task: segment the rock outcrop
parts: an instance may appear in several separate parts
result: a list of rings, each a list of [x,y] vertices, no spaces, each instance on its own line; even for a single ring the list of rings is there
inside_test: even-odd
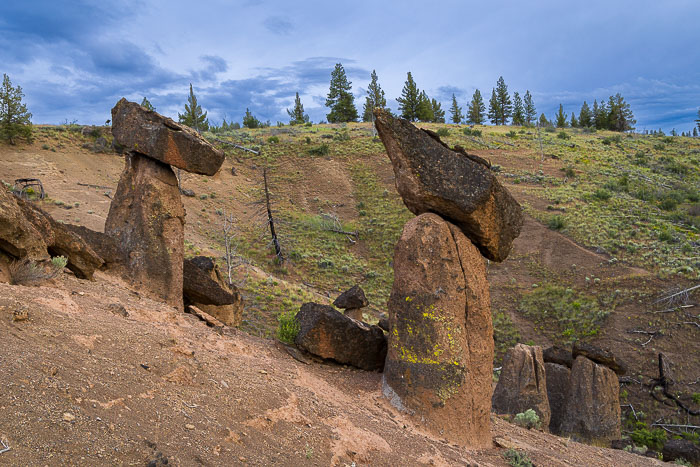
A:
[[[83,226],[71,224],[63,224],[66,228],[81,238],[104,262],[101,269],[108,269],[118,268],[123,266],[123,258],[114,239],[102,232],[95,231]]]
[[[626,365],[617,358],[615,356],[612,352],[596,347],[592,345],[577,341],[573,344],[572,355],[574,359],[580,355],[585,357],[594,362],[605,366],[611,369],[620,376],[625,374],[627,370]]]
[[[383,331],[378,327],[349,318],[330,306],[313,303],[305,303],[295,317],[301,327],[294,342],[298,347],[312,354],[341,363],[350,365],[366,370],[381,370],[384,366],[387,350],[387,343]]]
[[[569,389],[571,371],[567,366],[556,363],[550,363],[545,361],[545,367],[547,396],[551,415],[550,419],[549,428],[550,432],[556,434],[560,433],[561,429],[561,425],[564,419]]]
[[[662,451],[664,461],[671,462],[679,459],[683,459],[695,466],[700,465],[700,447],[691,441],[686,439],[672,439],[665,442]]]
[[[621,432],[620,418],[621,412],[619,401],[619,383],[618,378],[614,371],[607,367],[596,363],[579,354],[574,361],[571,371],[569,390],[560,431],[562,436],[570,436],[575,440],[581,441],[593,444],[607,444],[613,440],[620,438]]]
[[[151,158],[176,167],[189,172],[207,175],[214,175],[222,165],[224,158],[224,154],[212,146],[195,131],[155,112],[122,98],[112,110],[112,132],[116,140],[129,151],[137,152],[146,155]]]
[[[490,419],[493,343],[489,293],[484,261],[475,247],[458,228],[434,214],[423,214],[407,222],[395,249],[394,260],[394,283],[389,303],[389,343],[382,391],[396,407],[413,415],[431,432],[450,441],[475,447],[485,447],[491,444]]]
[[[333,304],[335,307],[344,309],[344,314],[354,319],[363,320],[362,311],[361,309],[369,305],[369,302],[366,297],[362,288],[356,285],[347,290],[337,297]]]
[[[229,284],[211,257],[198,256],[193,258],[184,260],[183,267],[183,291],[185,305],[191,305],[204,312],[216,318],[227,326],[240,326],[242,319],[243,305],[241,295],[235,286]]]
[[[170,305],[182,309],[183,301],[184,219],[185,213],[180,196],[177,179],[170,166],[135,152],[126,155],[126,165],[121,177],[109,211],[105,226],[105,233],[115,240],[133,285],[150,291]]]
[[[27,258],[31,260],[39,260],[48,259],[49,255],[47,251],[47,246],[38,230],[25,217],[18,203],[18,199],[11,192],[7,191],[4,187],[0,186],[0,250],[15,258]]]
[[[496,413],[516,415],[530,409],[534,410],[539,417],[542,428],[546,430],[549,426],[551,416],[547,388],[547,380],[541,347],[518,344],[514,348],[509,348],[504,357],[500,376],[492,398],[493,409]]]
[[[510,251],[514,239],[519,235],[523,220],[520,205],[500,183],[481,158],[449,149],[437,137],[417,128],[405,120],[392,117],[388,112],[378,109],[375,113],[377,131],[393,164],[397,189],[408,209],[417,215],[432,211],[459,227],[486,258],[496,261],[503,261]]]

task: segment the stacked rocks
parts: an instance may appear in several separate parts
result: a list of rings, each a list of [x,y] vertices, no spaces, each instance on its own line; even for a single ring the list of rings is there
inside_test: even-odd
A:
[[[357,284],[337,297],[333,304],[335,307],[343,309],[345,315],[351,318],[363,321],[362,308],[367,307],[369,303],[362,289]]]
[[[105,234],[114,239],[132,284],[149,291],[171,305],[183,309],[183,276],[185,211],[181,200],[178,182],[171,165],[189,172],[213,176],[223,164],[224,155],[191,129],[125,99],[121,99],[112,110],[112,132],[117,143],[125,147],[127,152],[125,165],[105,224]]]
[[[490,422],[493,343],[489,291],[483,257],[500,262],[507,257],[513,241],[519,234],[523,219],[520,206],[491,172],[487,162],[460,149],[451,150],[433,133],[418,129],[408,121],[394,118],[385,111],[375,110],[376,127],[394,168],[397,189],[407,207],[418,216],[406,224],[394,251],[394,283],[388,305],[389,321],[388,351],[384,373],[383,392],[393,405],[415,416],[434,434],[460,444],[475,447],[487,447],[491,445]]]

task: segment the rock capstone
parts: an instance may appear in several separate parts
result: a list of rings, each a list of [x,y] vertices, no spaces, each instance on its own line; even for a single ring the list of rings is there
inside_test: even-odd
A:
[[[383,386],[384,394],[394,406],[414,416],[429,431],[452,442],[475,447],[491,446],[490,420],[493,347],[490,299],[484,261],[476,248],[459,229],[434,213],[420,215],[406,223],[394,252],[394,282],[388,306],[390,331]]]
[[[351,365],[364,370],[381,370],[384,366],[387,349],[386,339],[382,330],[378,327],[349,318],[330,306],[313,303],[305,303],[295,317],[301,327],[294,342],[298,347],[312,354],[341,363]]]
[[[133,151],[189,172],[206,175],[214,175],[220,168],[224,159],[224,153],[215,148],[195,131],[155,112],[122,98],[112,110],[112,132],[116,141],[128,151]]]
[[[516,415],[530,409],[534,410],[539,417],[542,428],[548,430],[551,416],[547,390],[546,374],[541,347],[518,344],[514,347],[509,349],[504,356],[501,373],[492,398],[493,409],[496,413]]]
[[[562,348],[557,346],[551,346],[543,351],[543,358],[545,363],[554,363],[565,366],[568,368],[571,368],[574,359],[572,355],[571,351]]]
[[[607,367],[596,363],[579,354],[574,361],[571,371],[569,390],[565,411],[560,430],[562,436],[571,436],[574,440],[586,442],[590,444],[606,444],[621,437],[621,424],[620,419],[621,411],[619,401],[619,383],[618,378],[614,371]]]
[[[375,122],[378,133],[391,160],[396,178],[396,187],[408,209],[417,215],[429,212],[438,214],[461,229],[464,233],[486,258],[496,261],[502,261],[508,256],[514,239],[519,235],[523,220],[520,205],[501,184],[481,158],[452,150],[439,141],[437,137],[417,128],[405,120],[392,117],[388,112],[377,108]]]
[[[581,355],[595,362],[608,367],[609,368],[619,375],[624,375],[627,370],[626,365],[622,362],[611,352],[583,342],[578,341],[573,344],[572,355],[574,359],[578,356]]]
[[[142,289],[149,291],[169,304],[182,310],[183,306],[184,217],[185,213],[180,196],[177,179],[170,166],[135,152],[126,154],[124,168],[108,214],[105,226],[105,233],[115,240],[132,284]]]
[[[198,256],[193,258],[184,260],[183,267],[183,291],[185,305],[191,305],[216,318],[227,326],[239,326],[242,320],[243,306],[241,295],[236,287],[229,284],[212,258],[202,256]]]

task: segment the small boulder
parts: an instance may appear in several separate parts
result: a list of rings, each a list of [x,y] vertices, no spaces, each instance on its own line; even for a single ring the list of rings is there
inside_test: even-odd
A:
[[[0,186],[0,250],[5,252],[15,258],[28,258],[32,260],[39,260],[48,259],[47,246],[38,230],[25,217],[18,203],[18,198],[8,191],[2,186]]]
[[[369,302],[365,296],[364,291],[357,284],[337,297],[333,304],[335,307],[343,309],[357,309],[365,307],[369,305]]]
[[[500,376],[492,397],[493,410],[499,414],[510,414],[515,415],[531,408],[539,416],[541,427],[546,430],[549,426],[551,416],[547,390],[546,376],[541,347],[518,344],[506,352]]]
[[[387,350],[387,343],[383,331],[378,327],[349,318],[330,306],[313,303],[305,303],[297,314],[296,319],[299,323],[300,329],[295,341],[298,347],[312,354],[341,363],[351,365],[369,371],[383,369]]]
[[[125,147],[127,151],[133,151],[189,172],[207,175],[214,175],[222,165],[224,158],[224,153],[214,147],[194,130],[178,123],[153,111],[148,110],[138,104],[122,98],[112,110],[112,133],[116,141]]]
[[[93,251],[104,261],[103,268],[108,269],[122,265],[123,260],[122,256],[114,239],[102,232],[94,231],[86,227],[72,224],[63,224],[65,228],[77,235],[92,248]]]
[[[545,363],[553,363],[565,366],[571,368],[573,361],[572,352],[557,346],[553,346],[548,348],[543,351],[543,358]]]
[[[203,256],[199,256],[183,261],[183,292],[185,304],[194,306],[204,312],[209,314],[228,326],[239,326],[242,320],[243,304],[241,296],[237,288],[229,284],[212,258]]]
[[[620,376],[625,374],[627,370],[626,365],[614,356],[612,352],[602,349],[586,343],[577,341],[573,344],[572,355],[574,359],[580,355],[585,357],[592,361],[606,366],[611,369]]]
[[[378,133],[391,160],[396,178],[396,187],[408,209],[416,215],[428,212],[436,213],[460,228],[486,258],[496,261],[502,261],[508,256],[514,239],[519,235],[523,222],[523,217],[520,205],[502,185],[481,158],[448,148],[437,137],[419,129],[406,120],[395,118],[385,111],[377,108],[375,122]]]
[[[565,411],[560,430],[562,436],[571,436],[574,440],[594,444],[606,444],[621,437],[621,423],[620,419],[621,411],[619,401],[619,383],[618,378],[614,371],[607,367],[596,363],[579,354],[574,361],[571,372],[569,389]]]
[[[686,439],[671,439],[666,441],[663,447],[662,453],[664,461],[669,462],[679,459],[683,459],[696,466],[700,464],[700,447],[691,441]]]
[[[550,433],[558,434],[560,431],[561,424],[565,415],[566,402],[568,397],[570,374],[571,372],[569,368],[561,364],[546,362],[545,358],[545,367],[547,394],[551,416],[549,426]]]

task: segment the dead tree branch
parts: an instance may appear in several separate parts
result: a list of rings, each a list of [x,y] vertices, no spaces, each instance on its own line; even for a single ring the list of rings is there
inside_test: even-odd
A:
[[[654,337],[663,335],[663,332],[660,330],[655,331],[635,330],[629,330],[626,332],[633,334],[641,334],[648,335],[649,339],[645,342],[641,344],[643,347],[650,343],[653,339]]]
[[[275,224],[271,209],[270,198],[267,176],[267,168],[263,168],[263,173],[265,196],[268,221],[269,226],[273,244],[275,249],[275,253],[280,263],[284,261],[284,259],[275,228]]]
[[[666,309],[657,311],[653,311],[652,313],[667,313],[680,310],[680,309],[691,308],[695,306],[696,305],[690,304],[692,305],[682,305],[671,308]]]
[[[0,439],[0,444],[2,445],[2,449],[0,449],[0,454],[2,454],[11,450],[8,443],[3,439]]]
[[[229,142],[216,138],[214,138],[215,141],[222,144],[231,146],[235,148],[250,152],[254,154],[259,155],[259,151],[256,151],[252,149],[233,143]]]
[[[658,353],[658,360],[659,378],[653,380],[652,390],[651,394],[653,398],[663,403],[654,395],[654,387],[661,387],[664,396],[665,396],[690,415],[696,416],[700,414],[700,410],[693,410],[688,407],[677,397],[668,390],[668,386],[673,383],[669,376],[668,378],[668,373],[670,373],[670,367],[666,361],[663,353]]]
[[[667,303],[669,306],[678,303],[686,304],[686,303],[689,298],[690,292],[699,288],[700,288],[700,284],[684,289],[661,298],[652,303],[654,304],[661,303]]]

